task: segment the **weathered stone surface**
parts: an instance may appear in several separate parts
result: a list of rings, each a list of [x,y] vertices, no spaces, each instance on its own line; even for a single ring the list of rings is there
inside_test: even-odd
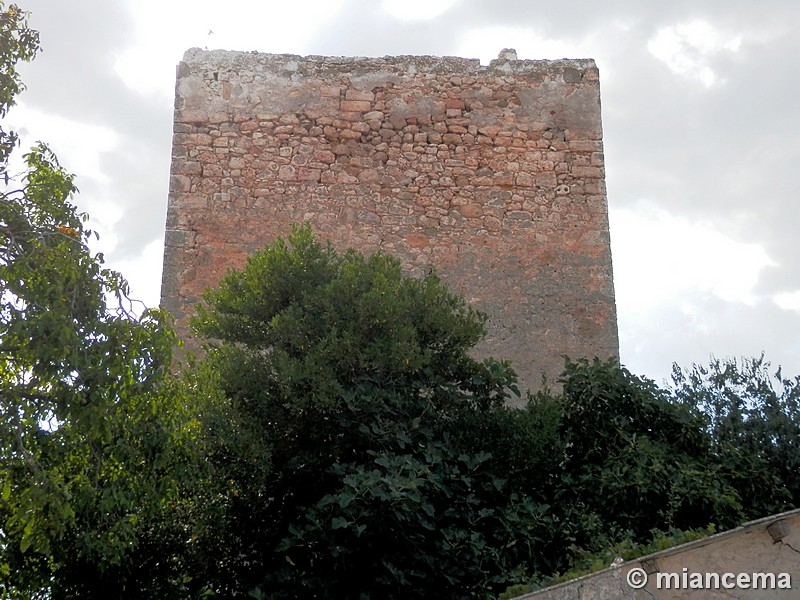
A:
[[[736,529],[614,566],[602,571],[519,597],[519,600],[685,600],[699,599],[740,600],[785,599],[796,598],[800,563],[800,509],[747,523]],[[780,535],[780,539],[774,539],[776,530]],[[742,576],[742,584],[736,580]]]
[[[490,317],[488,337],[477,353],[512,359],[524,385],[536,387],[543,372],[552,377],[562,368],[562,355],[607,357],[619,353],[604,182],[598,76],[592,60],[520,61],[509,51],[486,67],[473,60],[424,56],[371,58],[307,57],[190,49],[179,66],[165,256],[161,304],[176,315],[179,332],[185,336],[188,316],[205,289],[214,285],[229,267],[240,267],[248,254],[288,232],[290,223],[308,219],[320,236],[340,248],[352,246],[368,252],[380,249],[399,255],[408,273],[419,276],[435,266],[445,281]]]

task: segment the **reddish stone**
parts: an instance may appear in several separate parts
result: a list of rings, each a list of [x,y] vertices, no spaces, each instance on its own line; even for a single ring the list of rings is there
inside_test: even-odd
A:
[[[462,216],[466,218],[477,218],[483,216],[483,207],[479,204],[468,204],[459,208],[459,211]]]
[[[373,120],[382,121],[384,117],[384,113],[380,111],[370,111],[363,115],[363,118],[368,121]]]
[[[366,101],[354,100],[342,100],[340,103],[340,107],[342,111],[363,112],[369,112],[371,107],[370,102]]]
[[[369,168],[361,171],[358,176],[359,181],[363,183],[374,183],[380,181],[380,176],[377,169]]]
[[[580,166],[574,166],[572,169],[572,173],[575,177],[584,178],[598,179],[603,178],[603,172],[600,167]]]
[[[346,90],[345,95],[346,100],[363,101],[370,102],[374,101],[375,97],[374,93],[350,88]]]
[[[338,98],[340,95],[340,90],[339,86],[326,86],[324,85],[320,87],[320,95],[324,97],[333,97]]]
[[[428,236],[424,234],[420,233],[413,233],[406,235],[405,239],[412,248],[422,248],[428,246],[429,240]]]
[[[297,179],[301,181],[320,181],[321,171],[318,169],[314,169],[303,167],[297,168]]]
[[[191,178],[185,175],[175,174],[170,177],[170,192],[186,192],[190,191],[191,187]]]
[[[492,231],[496,231],[502,228],[502,222],[498,218],[491,216],[486,216],[484,219],[484,225],[487,229]]]

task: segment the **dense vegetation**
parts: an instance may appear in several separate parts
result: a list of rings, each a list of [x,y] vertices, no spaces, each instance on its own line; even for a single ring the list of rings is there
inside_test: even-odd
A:
[[[25,172],[13,178],[7,162],[17,143],[13,132],[0,132],[0,175],[11,182],[0,196],[0,598],[415,598],[493,598],[511,585],[525,586],[588,564],[611,549],[638,549],[651,540],[684,539],[709,526],[720,530],[800,504],[800,378],[785,378],[760,358],[674,371],[674,384],[666,389],[633,374],[613,360],[568,359],[558,384],[529,397],[526,408],[511,411],[503,403],[516,392],[514,371],[507,362],[472,359],[470,349],[483,337],[486,317],[446,289],[433,273],[422,279],[406,278],[393,256],[333,251],[303,226],[253,256],[242,271],[229,273],[199,308],[193,327],[207,342],[204,357],[179,370],[170,361],[175,340],[166,314],[151,310],[137,318],[129,309],[126,282],[89,251],[85,219],[71,202],[76,185],[45,145],[27,152]],[[14,66],[37,52],[38,39],[17,7],[0,5],[0,114],[4,114],[21,88]]]

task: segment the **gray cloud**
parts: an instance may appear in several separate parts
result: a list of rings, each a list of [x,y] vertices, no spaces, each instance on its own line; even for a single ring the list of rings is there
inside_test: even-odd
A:
[[[675,216],[706,222],[734,239],[763,246],[776,265],[764,270],[755,293],[765,295],[755,306],[726,302],[705,294],[688,294],[681,300],[695,310],[692,317],[677,306],[659,310],[645,321],[620,314],[623,359],[649,372],[665,374],[672,361],[704,360],[710,354],[758,353],[762,350],[792,371],[800,372],[800,314],[779,309],[767,295],[800,289],[800,266],[796,261],[800,211],[793,185],[800,155],[795,76],[800,69],[800,13],[794,0],[755,4],[751,0],[647,2],[629,0],[553,2],[460,0],[439,17],[428,21],[390,19],[378,2],[351,1],[301,48],[285,48],[287,52],[341,55],[454,54],[469,31],[491,26],[531,29],[537,36],[589,47],[601,70],[609,202],[613,208],[635,208],[643,199]],[[45,52],[22,73],[30,89],[22,99],[28,105],[75,120],[110,127],[122,137],[121,147],[100,157],[102,169],[113,183],[88,182],[81,186],[83,195],[106,199],[124,210],[115,232],[121,240],[115,254],[122,259],[140,254],[145,245],[163,236],[172,116],[170,104],[129,90],[113,70],[115,56],[134,40],[133,24],[123,2],[103,0],[20,0],[33,14],[33,25],[41,30]],[[711,86],[676,74],[648,51],[648,43],[661,29],[702,19],[726,34],[743,36],[737,52],[721,51],[703,58],[720,80]],[[301,4],[288,27],[299,27]],[[636,248],[616,245],[616,251],[637,252]],[[612,231],[612,238],[624,239],[626,231]],[[666,289],[677,282],[663,281]]]
[[[696,293],[687,296],[684,301],[695,309],[694,314],[687,314],[677,305],[667,307],[652,315],[652,319],[631,321],[620,315],[621,343],[628,352],[623,352],[622,360],[634,373],[644,373],[660,382],[670,377],[672,363],[676,363],[681,367],[689,367],[692,363],[707,364],[712,356],[720,359],[730,357],[757,357],[762,353],[775,366],[783,365],[786,375],[798,375],[797,358],[800,354],[800,342],[796,333],[800,327],[800,314],[787,312],[768,302],[747,306],[728,303],[708,294]]]
[[[22,7],[31,12],[31,26],[40,31],[43,51],[35,61],[20,70],[28,88],[21,99],[27,106],[84,123],[108,127],[122,137],[120,148],[101,155],[101,168],[111,181],[108,185],[79,177],[80,201],[105,199],[124,211],[116,231],[119,243],[109,258],[120,258],[141,252],[148,243],[163,236],[171,134],[171,113],[169,105],[160,104],[158,100],[134,93],[127,88],[114,69],[115,56],[134,40],[131,19],[122,3],[99,0],[82,0],[78,2],[53,2],[49,0],[27,0]]]

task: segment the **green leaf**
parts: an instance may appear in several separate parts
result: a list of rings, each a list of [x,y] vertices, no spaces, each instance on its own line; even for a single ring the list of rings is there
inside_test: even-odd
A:
[[[339,507],[343,509],[350,505],[351,502],[355,499],[354,495],[348,492],[343,492],[339,494],[338,499]]]

